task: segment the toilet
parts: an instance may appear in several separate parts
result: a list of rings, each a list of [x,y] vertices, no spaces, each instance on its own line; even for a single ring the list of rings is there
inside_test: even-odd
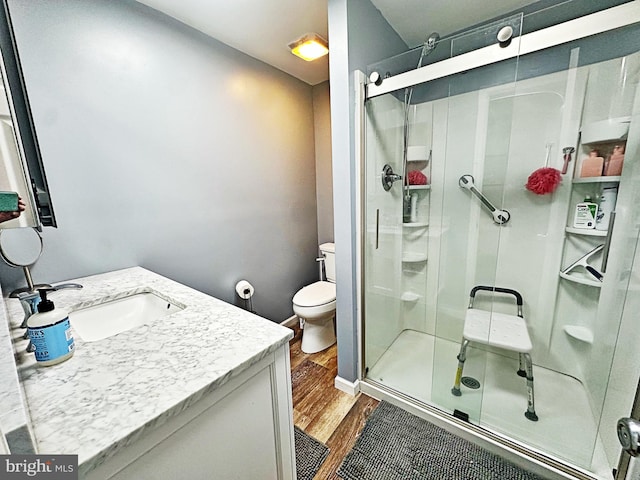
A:
[[[293,310],[300,320],[303,331],[301,349],[305,353],[315,353],[323,350],[334,344],[336,340],[334,321],[336,306],[335,261],[335,248],[333,243],[324,243],[319,246],[322,256],[319,260],[324,262],[326,281],[322,280],[322,274],[319,281],[304,287],[293,296]]]

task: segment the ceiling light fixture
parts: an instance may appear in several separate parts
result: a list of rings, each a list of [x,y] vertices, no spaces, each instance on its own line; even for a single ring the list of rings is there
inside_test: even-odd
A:
[[[327,41],[319,35],[314,33],[310,33],[303,36],[297,40],[289,44],[288,46],[293,54],[307,61],[312,61],[325,55],[329,52]]]

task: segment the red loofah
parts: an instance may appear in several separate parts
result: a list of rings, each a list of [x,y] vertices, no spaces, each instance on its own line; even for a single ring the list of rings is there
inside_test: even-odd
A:
[[[546,168],[541,168],[535,171],[529,176],[526,184],[526,188],[533,193],[540,195],[551,193],[556,189],[561,182],[562,178],[560,171],[554,168],[544,167]]]
[[[409,185],[426,185],[427,183],[427,178],[422,172],[415,170],[417,171],[410,171],[408,174]]]

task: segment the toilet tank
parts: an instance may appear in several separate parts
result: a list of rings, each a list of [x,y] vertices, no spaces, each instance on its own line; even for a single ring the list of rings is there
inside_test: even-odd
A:
[[[325,267],[326,279],[330,282],[335,283],[335,248],[334,243],[324,243],[319,246],[320,251],[325,258]]]

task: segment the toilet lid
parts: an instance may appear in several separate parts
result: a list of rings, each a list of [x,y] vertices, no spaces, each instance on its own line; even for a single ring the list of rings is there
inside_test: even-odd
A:
[[[336,287],[334,283],[323,281],[318,281],[299,290],[293,298],[293,303],[302,307],[308,307],[322,305],[335,301],[336,297]]]

